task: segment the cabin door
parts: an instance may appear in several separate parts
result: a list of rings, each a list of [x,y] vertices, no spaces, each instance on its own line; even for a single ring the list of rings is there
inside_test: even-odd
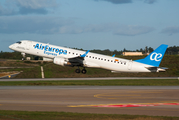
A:
[[[26,43],[26,50],[29,50],[30,48],[31,43],[32,42],[28,41]]]
[[[132,65],[133,61],[132,60],[128,62],[128,70],[131,70],[132,69]]]

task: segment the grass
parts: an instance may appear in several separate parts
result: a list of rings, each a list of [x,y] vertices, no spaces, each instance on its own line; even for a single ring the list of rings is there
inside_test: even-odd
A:
[[[56,65],[52,63],[45,63],[43,64],[44,70],[45,78],[64,78],[69,77],[67,78],[72,78],[77,77],[75,78],[82,77],[80,78],[85,77],[174,77],[179,76],[179,56],[175,55],[165,55],[163,60],[162,61],[160,66],[166,67],[169,68],[166,72],[154,73],[111,73],[111,71],[102,69],[90,68],[86,68],[87,70],[87,74],[77,74],[76,75],[75,70],[77,67],[72,67],[62,66]],[[37,75],[37,73],[41,74],[40,73],[40,72],[41,71],[37,72],[38,67],[34,67],[34,69],[29,72],[25,71],[16,77],[17,78],[29,78],[31,75],[32,73],[33,77],[37,78],[42,77]],[[134,60],[143,58],[146,56],[119,56],[129,60],[132,59]]]
[[[36,112],[18,111],[12,111],[0,110],[0,120],[178,120],[179,118],[179,117],[170,117],[158,116],[154,116],[136,115],[127,115],[109,114],[97,114],[83,113],[79,113],[61,112],[40,112],[34,111]]]
[[[56,65],[51,62],[47,62],[35,61],[0,61],[0,65],[1,67],[6,66],[6,67],[10,66],[11,67],[19,66],[30,67],[34,67],[32,68],[26,68],[6,69],[0,69],[0,72],[19,71],[24,71],[15,77],[16,78],[41,78],[41,75],[40,66],[43,66],[44,70],[45,78],[74,78],[93,77],[175,77],[179,76],[179,55],[165,55],[162,61],[160,66],[169,68],[166,72],[158,73],[111,73],[111,71],[102,69],[90,68],[86,68],[87,72],[87,74],[77,74],[76,75],[75,70],[77,67],[72,67],[62,66]],[[131,59],[134,60],[143,58],[146,56],[117,56],[119,57],[127,59]]]
[[[70,77],[166,77],[179,76],[179,56],[167,56],[165,55],[161,65],[162,66],[170,68],[164,73],[122,73],[112,74],[109,70],[97,69],[87,68],[88,71],[87,74],[78,74],[74,73],[75,67],[74,68],[55,65],[52,63],[44,63],[46,64],[38,63],[34,63],[23,61],[0,61],[0,66],[29,66],[34,68],[24,68],[0,70],[1,72],[16,71],[23,71],[22,73],[16,76],[16,78],[40,78],[41,76],[40,65],[43,65],[45,73],[45,77],[50,79],[47,81],[10,81],[0,82],[0,86],[46,86],[50,85],[54,86],[63,85],[85,85],[108,86],[128,86],[132,85],[139,86],[179,86],[179,80],[170,79],[158,80],[102,80],[92,80],[94,81],[86,80],[61,81],[50,81],[51,77],[55,78]],[[0,110],[0,120],[60,120],[115,120],[178,120],[179,117],[169,117],[151,116],[137,115],[133,115],[101,114],[95,114],[79,113],[57,112],[41,112],[13,111]],[[144,58],[144,56],[139,56],[135,57],[122,57],[128,59],[134,59],[132,60]]]
[[[98,86],[179,86],[179,80],[171,79],[163,79],[145,80],[139,79],[141,80],[75,80],[57,81],[25,81],[2,81],[0,82],[0,86],[50,86],[67,85],[81,85]]]

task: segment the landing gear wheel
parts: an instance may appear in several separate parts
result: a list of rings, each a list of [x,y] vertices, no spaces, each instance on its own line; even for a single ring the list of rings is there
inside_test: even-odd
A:
[[[21,53],[22,57],[22,61],[26,60],[25,59],[25,57],[26,53]]]
[[[80,69],[76,69],[75,71],[76,73],[80,73]]]
[[[81,73],[86,74],[87,70],[86,72],[86,69],[82,69]]]

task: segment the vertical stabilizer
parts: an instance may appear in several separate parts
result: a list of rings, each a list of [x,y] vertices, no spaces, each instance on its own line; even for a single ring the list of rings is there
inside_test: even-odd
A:
[[[145,58],[143,59],[135,60],[135,62],[137,62],[149,65],[157,67],[159,67],[160,64],[164,55],[166,50],[168,46],[168,45],[163,44],[161,45],[150,54]]]

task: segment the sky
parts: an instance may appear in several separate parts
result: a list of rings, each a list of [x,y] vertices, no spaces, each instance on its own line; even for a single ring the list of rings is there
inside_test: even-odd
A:
[[[0,51],[7,52],[13,52],[8,47],[9,45],[21,40],[29,40],[53,44],[54,45],[76,48],[81,48],[85,50],[101,49],[102,50],[106,49],[115,50],[124,50],[122,49],[133,50],[148,47],[156,48],[162,44],[166,44],[170,46],[179,46],[179,0],[0,0]]]

